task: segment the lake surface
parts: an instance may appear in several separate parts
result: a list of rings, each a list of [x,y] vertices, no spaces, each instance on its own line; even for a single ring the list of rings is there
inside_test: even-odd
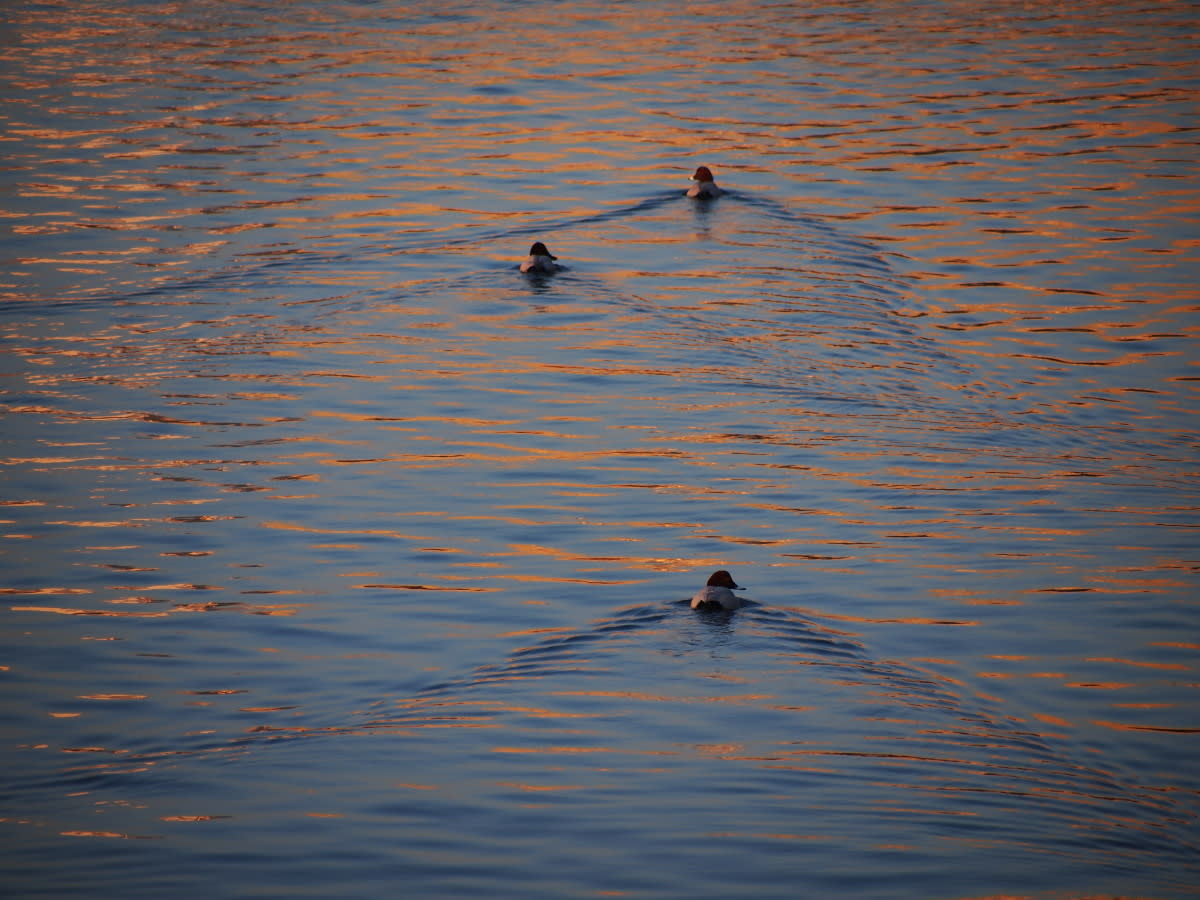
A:
[[[9,2],[0,13],[2,441],[0,892],[14,897],[645,898],[1175,898],[1200,896],[1200,484],[1196,5],[1189,3],[724,3],[117,3]],[[719,568],[730,569],[753,604],[729,613],[693,612],[685,601]],[[544,240],[565,268],[542,278],[517,271],[532,241]],[[703,163],[727,192],[710,202],[685,198],[689,174]]]

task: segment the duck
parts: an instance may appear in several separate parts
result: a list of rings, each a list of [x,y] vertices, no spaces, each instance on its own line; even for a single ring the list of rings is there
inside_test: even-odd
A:
[[[732,592],[741,589],[734,581],[729,572],[725,570],[718,570],[710,576],[705,587],[695,594],[691,600],[691,609],[719,609],[732,610],[744,605],[744,601]]]
[[[545,244],[539,241],[533,243],[530,249],[528,258],[520,266],[520,272],[525,273],[552,273],[560,269],[555,261],[557,257],[551,255]]]
[[[707,166],[699,166],[691,177],[693,183],[687,192],[687,197],[698,198],[708,198],[715,197],[722,193],[721,189],[716,185],[712,173]]]

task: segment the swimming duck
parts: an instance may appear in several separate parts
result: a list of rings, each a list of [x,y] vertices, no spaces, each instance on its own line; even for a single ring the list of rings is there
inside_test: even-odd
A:
[[[532,244],[527,260],[521,263],[520,272],[525,273],[531,272],[538,273],[551,273],[557,271],[559,267],[555,263],[556,257],[551,255],[544,243],[539,241]]]
[[[718,196],[722,191],[716,184],[710,170],[705,166],[699,166],[690,180],[694,182],[687,192],[688,197],[708,198]]]
[[[732,592],[739,588],[727,570],[718,570],[710,576],[705,587],[696,594],[691,600],[691,609],[720,609],[731,610],[739,608],[744,602]]]

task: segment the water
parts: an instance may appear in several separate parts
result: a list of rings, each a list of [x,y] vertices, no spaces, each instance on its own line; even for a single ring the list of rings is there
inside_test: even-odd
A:
[[[149,4],[19,3],[3,10],[3,556],[3,863],[5,894],[23,897],[817,897],[907,898],[1197,896],[1197,312],[1195,7],[1187,4],[740,4]],[[729,568],[756,604],[729,614],[695,614],[683,603],[715,568]],[[531,241],[544,240],[567,268],[541,280],[516,271]],[[710,164],[727,194],[707,204],[682,197],[694,166]]]

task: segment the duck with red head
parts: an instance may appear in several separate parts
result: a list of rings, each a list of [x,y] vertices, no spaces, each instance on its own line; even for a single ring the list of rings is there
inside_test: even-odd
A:
[[[732,610],[744,605],[744,601],[732,592],[740,589],[727,570],[718,570],[710,576],[705,587],[691,599],[691,609],[719,609]]]
[[[687,192],[687,197],[698,198],[709,198],[718,196],[722,191],[716,184],[712,173],[707,166],[699,166],[691,178],[693,183]]]
[[[557,257],[551,255],[544,243],[539,241],[532,244],[528,258],[521,265],[519,270],[523,273],[531,273],[548,274],[558,271],[559,267],[556,263]]]

